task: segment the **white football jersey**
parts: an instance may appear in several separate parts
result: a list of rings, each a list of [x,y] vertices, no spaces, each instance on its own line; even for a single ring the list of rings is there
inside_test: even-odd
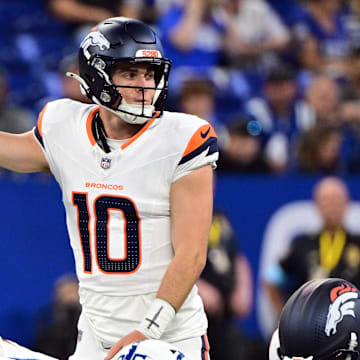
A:
[[[216,135],[211,125],[198,117],[180,113],[165,112],[161,118],[152,119],[134,136],[114,151],[106,154],[97,143],[94,136],[93,120],[100,107],[65,99],[48,103],[41,113],[34,134],[42,146],[51,170],[62,190],[62,195],[67,217],[67,225],[76,264],[76,269],[80,284],[80,295],[83,306],[86,308],[90,293],[107,296],[134,296],[156,292],[167,268],[174,255],[170,235],[170,188],[172,183],[194,170],[210,163],[213,167],[218,157]],[[195,287],[191,293],[194,298],[198,297]]]

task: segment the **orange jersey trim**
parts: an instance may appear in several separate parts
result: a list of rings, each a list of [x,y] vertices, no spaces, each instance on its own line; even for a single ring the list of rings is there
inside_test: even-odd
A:
[[[93,135],[92,128],[92,122],[95,115],[98,111],[99,111],[100,107],[97,107],[90,113],[86,121],[86,129],[89,140],[92,146],[96,145],[96,141]]]
[[[132,137],[125,143],[121,146],[122,151],[123,150],[127,147],[142,135],[153,123],[156,119],[157,118],[152,118],[152,119],[148,121],[144,127],[137,133]]]
[[[205,143],[209,138],[213,137],[217,138],[217,136],[213,128],[210,124],[207,124],[202,126],[193,134],[182,156],[183,157],[191,153]]]
[[[89,140],[93,147],[96,143],[92,130],[92,125],[93,119],[95,115],[99,110],[100,107],[98,107],[92,111],[89,115],[86,121],[86,129]],[[126,142],[121,147],[122,150],[129,146],[132,143],[144,133],[152,124],[156,119],[156,117],[150,119],[143,128]]]
[[[37,125],[38,130],[41,137],[43,136],[42,129],[42,123],[44,114],[48,104],[46,104],[43,108],[39,114],[38,118]]]

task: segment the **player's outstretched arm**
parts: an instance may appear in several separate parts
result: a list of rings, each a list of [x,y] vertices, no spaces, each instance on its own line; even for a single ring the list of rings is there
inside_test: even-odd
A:
[[[31,131],[21,134],[13,134],[4,132],[0,132],[0,167],[2,167],[17,172],[27,173],[43,171],[49,171],[48,163],[42,150],[40,145],[35,138]]]

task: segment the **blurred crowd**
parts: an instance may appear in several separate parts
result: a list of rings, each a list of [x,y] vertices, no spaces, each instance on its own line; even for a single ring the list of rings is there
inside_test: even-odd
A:
[[[168,104],[168,110],[181,110],[201,116],[213,123],[219,136],[221,151],[219,171],[284,174],[289,173],[351,174],[360,172],[360,49],[360,0],[117,0],[0,0],[1,47],[0,52],[0,129],[19,133],[34,126],[37,113],[47,101],[66,96],[81,101],[86,101],[81,94],[77,83],[63,74],[67,71],[76,71],[76,53],[81,40],[94,24],[108,17],[122,15],[141,19],[151,25],[161,37],[167,56],[173,61]]]
[[[173,61],[169,85],[168,110],[181,111],[199,116],[212,123],[219,137],[220,155],[217,171],[247,174],[296,174],[343,175],[360,173],[360,0],[0,0],[0,131],[19,133],[29,130],[35,125],[38,112],[49,101],[64,97],[86,102],[77,82],[65,76],[66,71],[77,72],[77,50],[85,34],[98,22],[112,16],[126,16],[140,19],[151,25],[161,38],[166,55]],[[274,309],[280,311],[289,294],[301,283],[316,276],[339,276],[360,282],[360,239],[343,229],[343,215],[349,198],[342,184],[332,178],[323,184],[336,203],[327,210],[329,202],[323,188],[315,190],[314,200],[323,218],[324,228],[316,234],[303,234],[285,256],[273,264],[266,272],[266,288]],[[237,343],[236,352],[243,355],[226,354],[229,359],[247,358],[266,359],[263,344],[252,343],[232,326],[234,318],[246,318],[252,310],[254,287],[250,266],[244,254],[236,247],[237,241],[231,224],[223,213],[216,210],[210,234],[208,264],[198,284],[210,322],[209,334],[212,338],[214,359],[221,357],[229,343]],[[77,337],[75,324],[80,310],[77,298],[57,295],[57,291],[70,282],[70,294],[76,294],[74,280],[66,278],[57,284],[53,303],[41,313],[36,348],[65,360],[72,351]],[[324,196],[327,200],[325,205],[320,201]],[[338,245],[331,245],[332,236]],[[64,326],[75,330],[66,332]],[[304,260],[300,263],[293,258]]]

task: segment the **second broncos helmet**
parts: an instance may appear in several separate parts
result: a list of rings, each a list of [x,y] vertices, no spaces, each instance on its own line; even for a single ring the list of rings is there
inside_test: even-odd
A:
[[[161,116],[164,108],[167,95],[168,78],[171,67],[171,61],[165,57],[163,48],[159,38],[149,26],[138,20],[122,17],[114,17],[102,21],[91,30],[81,43],[79,53],[79,75],[71,73],[66,74],[79,81],[82,92],[93,102],[102,106],[128,122],[134,124],[141,124],[156,116]],[[152,64],[155,75],[155,89],[155,93],[152,105],[138,104],[127,104],[121,94],[121,86],[117,86],[113,83],[111,75],[115,65],[120,64],[138,64],[140,63]],[[144,97],[145,88],[140,87]]]
[[[353,360],[360,359],[360,292],[353,284],[342,279],[333,278],[331,279],[311,280],[299,288],[287,301],[281,313],[279,321],[279,346],[277,350],[279,358],[283,360]]]

